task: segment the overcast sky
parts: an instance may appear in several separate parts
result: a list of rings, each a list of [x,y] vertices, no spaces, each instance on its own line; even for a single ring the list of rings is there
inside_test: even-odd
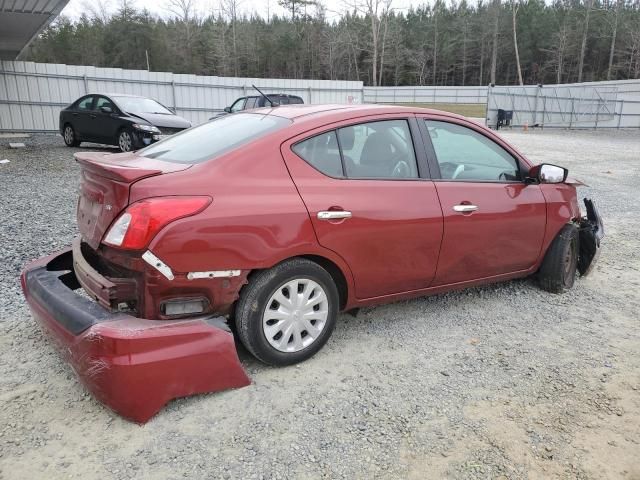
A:
[[[268,10],[272,16],[275,12],[280,15],[286,14],[284,9],[279,6],[277,0],[240,0],[240,10],[247,13],[254,12],[266,17]],[[62,13],[73,18],[79,17],[83,11],[87,10],[87,5],[103,3],[112,11],[116,10],[120,4],[120,0],[70,0]],[[154,14],[165,17],[170,15],[168,8],[168,0],[134,0],[130,2],[138,8],[145,8]],[[327,9],[327,18],[334,19],[339,16],[347,7],[348,2],[337,0],[321,0]],[[220,0],[193,0],[197,10],[203,14],[219,10]],[[392,0],[392,7],[401,10],[406,10],[412,5],[417,5],[429,2],[422,0]]]

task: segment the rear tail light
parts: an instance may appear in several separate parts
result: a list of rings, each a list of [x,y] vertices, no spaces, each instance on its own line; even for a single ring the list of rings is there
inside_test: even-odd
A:
[[[211,198],[204,196],[176,196],[174,197],[157,197],[141,200],[128,206],[124,213],[119,216],[107,233],[103,241],[105,244],[129,250],[140,250],[146,247],[154,236],[163,228],[170,223],[178,219],[194,215],[204,210],[211,202]]]

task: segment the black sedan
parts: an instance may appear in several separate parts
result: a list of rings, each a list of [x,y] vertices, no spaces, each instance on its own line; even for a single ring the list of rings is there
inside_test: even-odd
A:
[[[92,142],[119,146],[122,151],[131,151],[141,148],[161,139],[190,127],[191,123],[173,112],[155,100],[143,97],[121,94],[90,94],[82,97],[60,112],[59,123],[60,132],[67,146],[76,147],[82,142]]]

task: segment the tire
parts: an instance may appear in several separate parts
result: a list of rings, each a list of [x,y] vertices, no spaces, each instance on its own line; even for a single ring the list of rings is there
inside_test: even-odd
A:
[[[235,312],[235,324],[238,337],[247,350],[260,361],[269,365],[284,366],[301,362],[308,359],[320,350],[328,340],[335,326],[339,305],[339,297],[337,288],[331,276],[324,268],[309,260],[296,258],[284,262],[268,270],[261,271],[254,275],[242,291]],[[301,306],[301,303],[308,296],[308,306]],[[303,316],[304,311],[309,318],[305,320]],[[293,302],[287,302],[294,296]]]
[[[540,286],[542,289],[552,293],[561,293],[573,287],[576,275],[579,247],[579,232],[577,227],[572,224],[567,224],[562,229],[551,244],[545,256],[539,271],[538,278]]]
[[[135,145],[136,141],[135,136],[131,130],[127,128],[124,128],[118,132],[117,144],[122,152],[130,152],[136,150]]]
[[[70,124],[65,124],[63,131],[63,138],[66,146],[71,147],[78,147],[81,142],[79,141],[73,128]]]

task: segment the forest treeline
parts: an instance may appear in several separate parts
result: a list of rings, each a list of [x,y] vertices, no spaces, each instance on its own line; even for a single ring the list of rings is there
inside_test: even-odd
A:
[[[550,4],[540,0],[480,0],[476,3],[437,0],[406,10],[395,9],[393,0],[348,0],[340,17],[329,17],[321,1],[299,0],[279,0],[288,13],[283,16],[240,13],[241,0],[220,0],[220,7],[206,15],[197,13],[192,0],[169,0],[170,15],[158,16],[122,0],[118,9],[110,13],[98,3],[77,19],[61,17],[43,32],[30,48],[25,59],[31,61],[138,69],[207,75],[282,78],[361,80],[367,85],[464,85],[557,83],[640,78],[640,0],[557,0]]]

